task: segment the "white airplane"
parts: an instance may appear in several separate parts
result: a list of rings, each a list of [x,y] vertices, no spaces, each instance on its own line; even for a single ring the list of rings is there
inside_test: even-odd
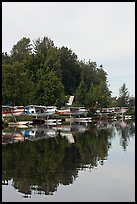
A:
[[[49,106],[35,105],[29,105],[25,107],[24,115],[25,114],[34,116],[39,117],[49,116],[55,114],[57,111],[57,107],[55,106]]]

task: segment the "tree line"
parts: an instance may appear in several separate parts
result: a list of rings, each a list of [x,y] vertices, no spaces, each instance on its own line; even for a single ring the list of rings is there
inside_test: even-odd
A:
[[[8,55],[6,51],[2,53],[2,104],[23,105],[33,104],[44,105],[55,105],[58,107],[64,106],[68,99],[69,95],[75,95],[74,105],[84,106],[93,110],[96,108],[106,107],[110,107],[114,105],[121,106],[134,106],[134,97],[130,97],[125,83],[122,85],[120,95],[118,99],[112,100],[111,93],[108,82],[107,77],[107,72],[104,70],[103,65],[97,66],[96,62],[89,60],[87,63],[83,60],[79,61],[77,56],[72,50],[68,48],[63,46],[60,48],[56,47],[51,39],[47,37],[35,39],[32,44],[30,38],[23,37],[22,39],[15,44]]]

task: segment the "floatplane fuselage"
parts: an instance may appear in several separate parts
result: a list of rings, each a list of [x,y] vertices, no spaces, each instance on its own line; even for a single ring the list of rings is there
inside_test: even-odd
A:
[[[68,107],[70,108],[62,109],[58,110],[57,114],[62,115],[68,115],[72,116],[81,115],[85,115],[89,112],[88,111],[85,107]]]
[[[24,107],[22,106],[9,106],[3,105],[2,108],[2,117],[5,118],[9,118],[10,117],[22,115],[24,112]]]
[[[43,117],[52,115],[56,113],[57,111],[57,107],[55,106],[49,106],[35,105],[29,105],[25,107],[24,114],[25,114],[38,117]]]

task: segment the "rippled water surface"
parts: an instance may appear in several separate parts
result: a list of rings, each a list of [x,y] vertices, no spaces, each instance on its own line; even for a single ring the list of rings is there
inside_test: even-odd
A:
[[[127,121],[114,121],[110,122],[104,121],[99,121],[95,123],[91,123],[87,125],[83,123],[81,124],[58,125],[52,126],[41,125],[26,129],[7,128],[2,131],[2,201],[5,202],[84,202],[135,202],[135,122],[130,120]]]

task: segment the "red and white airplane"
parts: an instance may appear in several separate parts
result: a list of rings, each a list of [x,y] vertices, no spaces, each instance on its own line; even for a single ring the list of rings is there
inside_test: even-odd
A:
[[[81,115],[85,115],[89,112],[88,111],[85,107],[69,107],[65,109],[61,109],[57,111],[57,114],[62,115],[68,115],[72,116],[79,115],[77,116]]]
[[[4,118],[8,118],[9,117],[22,115],[24,112],[24,107],[22,106],[10,106],[2,105],[2,117]]]

